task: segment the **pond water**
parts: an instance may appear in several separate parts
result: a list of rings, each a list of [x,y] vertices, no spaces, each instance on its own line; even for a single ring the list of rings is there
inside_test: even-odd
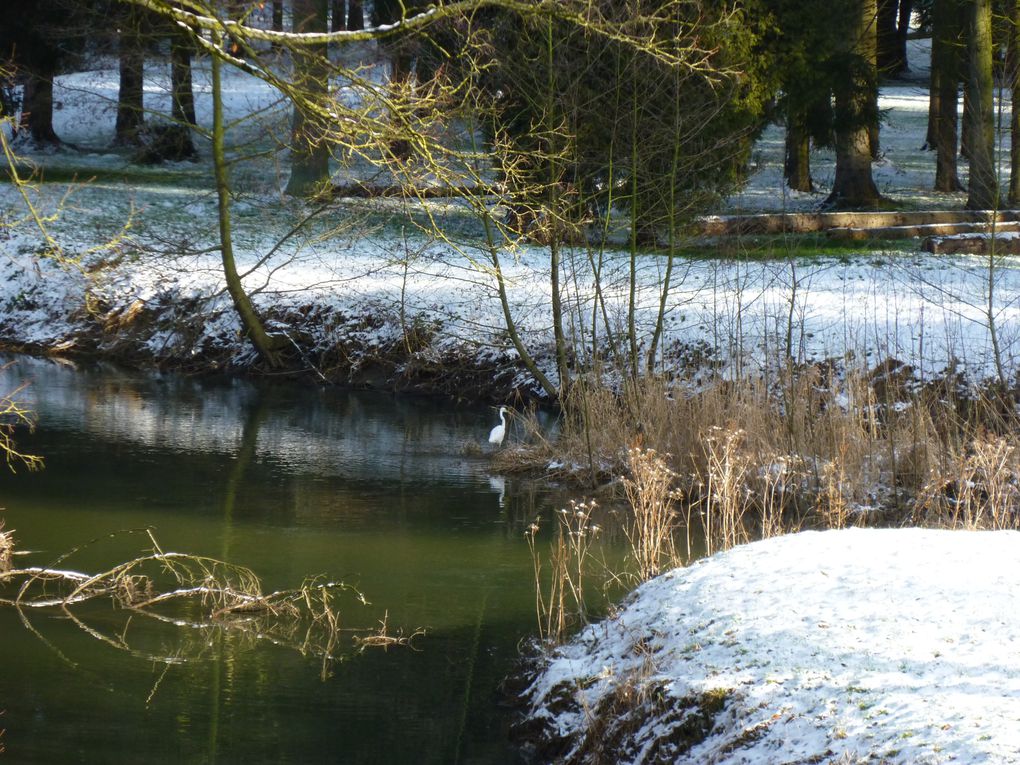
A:
[[[371,605],[343,604],[344,625],[373,626],[385,617],[391,634],[425,627],[428,633],[407,647],[350,651],[323,679],[321,660],[281,645],[224,630],[197,632],[117,611],[107,601],[76,608],[77,623],[57,610],[24,614],[0,607],[0,741],[10,762],[200,762],[501,763],[519,760],[507,738],[510,715],[501,705],[498,687],[535,623],[530,557],[523,532],[531,518],[555,502],[543,489],[492,475],[483,443],[496,417],[486,406],[456,407],[421,399],[347,392],[309,385],[198,380],[170,375],[144,376],[104,367],[19,358],[0,373],[0,391],[30,383],[21,395],[38,413],[38,429],[18,444],[46,458],[45,471],[0,476],[0,515],[22,549],[34,552],[18,564],[49,565],[71,549],[85,545],[60,566],[98,572],[151,549],[142,528],[152,527],[163,549],[207,555],[251,567],[268,590],[299,586],[306,575],[323,574],[356,585]]]

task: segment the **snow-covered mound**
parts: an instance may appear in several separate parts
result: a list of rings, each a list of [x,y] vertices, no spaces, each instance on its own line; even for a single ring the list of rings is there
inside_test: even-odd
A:
[[[802,533],[742,546],[650,581],[631,595],[618,617],[591,627],[554,654],[529,691],[532,728],[542,732],[543,755],[574,761],[712,763],[870,762],[907,763],[1020,763],[1020,532],[856,529]]]

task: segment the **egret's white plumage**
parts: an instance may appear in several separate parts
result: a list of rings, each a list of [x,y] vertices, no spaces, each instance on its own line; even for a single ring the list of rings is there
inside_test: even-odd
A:
[[[506,431],[506,415],[508,410],[505,406],[501,406],[499,412],[500,420],[501,420],[500,424],[492,428],[489,435],[489,442],[496,445],[497,447],[501,445],[504,439]]]

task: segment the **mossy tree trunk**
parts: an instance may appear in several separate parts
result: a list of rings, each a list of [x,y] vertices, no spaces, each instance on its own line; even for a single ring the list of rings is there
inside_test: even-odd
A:
[[[221,60],[214,54],[211,59],[213,115],[212,151],[218,206],[218,220],[221,258],[227,289],[245,331],[260,357],[272,368],[280,367],[279,351],[283,344],[280,338],[271,337],[266,331],[243,285],[236,265],[232,244],[232,229],[230,211],[230,191],[229,168],[225,148],[225,129],[221,76]],[[217,44],[221,41],[214,38]]]

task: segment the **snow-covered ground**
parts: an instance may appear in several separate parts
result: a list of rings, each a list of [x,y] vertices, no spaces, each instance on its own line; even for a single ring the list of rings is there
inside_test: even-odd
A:
[[[77,173],[82,183],[42,183],[28,193],[57,241],[82,267],[37,258],[43,243],[15,187],[0,188],[0,303],[0,335],[5,342],[43,349],[92,351],[179,364],[245,366],[255,359],[225,294],[216,244],[215,204],[207,162],[141,169],[109,149],[113,134],[116,69],[108,68],[62,76],[56,85],[57,131],[84,150],[28,156],[48,173]],[[669,300],[663,347],[666,367],[709,351],[719,363],[752,370],[787,352],[799,361],[847,357],[866,367],[893,355],[926,376],[957,363],[976,380],[995,373],[991,328],[995,327],[1003,367],[1012,372],[1020,355],[1020,269],[1016,257],[998,258],[991,274],[989,258],[922,254],[915,239],[897,245],[808,257],[777,244],[772,258],[680,258]],[[407,346],[405,365],[440,369],[449,358],[490,371],[508,386],[534,390],[506,337],[494,276],[478,243],[478,221],[456,202],[434,202],[431,209],[455,245],[410,226],[397,205],[353,201],[334,209],[262,262],[307,207],[280,194],[287,165],[273,156],[235,163],[234,242],[246,284],[274,328],[302,338],[302,350],[313,360],[340,356],[353,367],[375,352]],[[935,199],[929,192],[935,158],[917,149],[923,141],[926,99],[921,83],[909,79],[882,88],[884,158],[875,167],[881,188],[911,207],[960,206],[959,195]],[[523,245],[503,253],[512,314],[546,374],[554,379],[547,252]],[[228,69],[225,91],[236,142],[286,135],[287,111],[273,92],[255,79]],[[730,202],[734,209],[810,209],[823,195],[785,194],[781,182],[781,130],[772,128],[758,145],[759,169],[745,192]],[[564,257],[566,324],[578,348],[590,347],[594,292],[589,252],[575,249]],[[626,327],[628,255],[608,251],[601,267],[607,310],[595,330],[605,337],[604,319],[622,334]],[[649,255],[640,258],[637,325],[646,338],[656,316],[665,258]],[[154,64],[146,74],[146,107],[158,111],[167,108],[168,71]],[[209,121],[209,84],[202,64],[197,65],[196,84],[199,120]],[[814,158],[815,176],[823,190],[832,171],[831,155],[819,151]],[[923,77],[925,48],[915,43],[911,61],[916,74]]]
[[[591,627],[554,653],[529,692],[534,714],[552,736],[565,736],[574,751],[588,733],[601,739],[601,762],[752,763],[1020,763],[1020,596],[1015,585],[1020,577],[1020,533],[854,529],[789,535],[735,548],[648,582],[629,597],[618,616]]]

